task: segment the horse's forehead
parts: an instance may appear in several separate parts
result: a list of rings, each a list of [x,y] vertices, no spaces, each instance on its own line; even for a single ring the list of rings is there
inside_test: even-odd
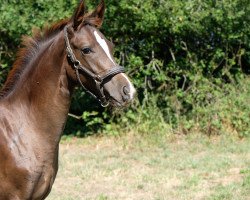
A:
[[[98,33],[98,35],[99,35],[103,38],[104,38],[103,34],[97,29],[91,26],[84,26],[79,33],[81,37],[87,37],[85,38],[91,41],[96,42],[96,37],[94,33]]]
[[[84,36],[85,34],[85,40],[87,39],[89,44],[95,44],[92,46],[98,46],[100,50],[101,49],[104,51],[99,51],[97,52],[102,52],[106,54],[102,54],[103,56],[106,55],[111,62],[115,65],[117,65],[116,64],[112,56],[112,54],[110,50],[110,44],[105,37],[99,30],[94,27],[90,26],[86,26],[81,28],[83,29],[79,32]],[[86,41],[82,41],[82,43],[85,43]]]
[[[91,26],[84,26],[79,33],[80,39],[79,43],[89,41],[87,42],[91,44],[95,43],[105,50],[105,53],[110,47],[110,42],[106,42],[108,41],[104,35],[96,28]]]

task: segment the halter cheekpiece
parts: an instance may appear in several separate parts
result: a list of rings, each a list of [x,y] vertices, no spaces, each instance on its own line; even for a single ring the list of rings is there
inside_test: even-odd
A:
[[[106,73],[102,76],[95,74],[81,64],[81,63],[76,57],[70,45],[69,39],[68,36],[67,25],[64,29],[64,36],[66,45],[66,49],[67,55],[74,68],[75,69],[77,78],[80,84],[84,89],[84,90],[90,94],[100,102],[103,107],[107,107],[109,104],[109,102],[106,97],[104,93],[103,86],[109,80],[116,75],[122,73],[126,72],[125,71],[124,67],[120,66],[116,66],[106,71]],[[80,74],[79,70],[91,78],[95,81],[97,94],[94,94],[84,86],[80,78]]]

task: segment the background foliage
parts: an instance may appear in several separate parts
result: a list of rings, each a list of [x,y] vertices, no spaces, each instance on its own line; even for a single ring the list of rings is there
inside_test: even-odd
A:
[[[82,116],[80,121],[70,117],[66,129],[66,134],[83,135],[100,132],[111,134],[118,134],[124,131],[136,131],[141,133],[156,132],[162,133],[171,132],[187,134],[192,131],[196,131],[208,134],[220,134],[228,132],[244,136],[250,135],[250,83],[248,75],[250,71],[250,5],[249,0],[188,0],[184,1],[180,0],[106,0],[107,8],[105,22],[101,31],[116,44],[115,56],[120,64],[126,66],[128,73],[136,86],[138,94],[138,98],[131,107],[123,111],[105,110],[99,106],[97,102],[87,95],[81,90],[77,90],[72,102],[71,113]],[[21,35],[30,34],[33,26],[40,27],[63,18],[71,16],[78,0],[38,0],[26,1],[8,0],[1,3],[0,10],[0,83],[3,84],[20,43]],[[86,1],[91,9],[98,3],[98,1]]]

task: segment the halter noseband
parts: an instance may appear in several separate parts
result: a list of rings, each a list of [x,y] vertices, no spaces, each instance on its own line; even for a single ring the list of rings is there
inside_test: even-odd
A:
[[[78,61],[70,45],[69,39],[68,36],[67,25],[64,29],[64,36],[66,45],[66,49],[67,55],[73,65],[76,72],[76,75],[78,80],[80,84],[84,89],[87,92],[99,101],[103,107],[107,107],[109,104],[109,102],[106,97],[104,93],[103,86],[107,81],[116,75],[120,73],[124,73],[125,71],[124,67],[120,66],[117,66],[113,67],[106,72],[105,75],[101,76],[97,74],[95,74],[83,66],[79,60]],[[97,91],[97,95],[94,94],[89,90],[85,87],[80,79],[80,75],[79,70],[90,77],[91,78],[95,81]]]

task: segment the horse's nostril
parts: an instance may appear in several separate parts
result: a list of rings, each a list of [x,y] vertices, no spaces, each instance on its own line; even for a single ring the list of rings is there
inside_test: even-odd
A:
[[[129,95],[129,90],[125,85],[123,88],[123,91],[125,95]]]
[[[123,93],[122,98],[124,102],[125,102],[129,101],[130,97],[130,92],[128,88],[129,87],[124,86],[123,89]]]

